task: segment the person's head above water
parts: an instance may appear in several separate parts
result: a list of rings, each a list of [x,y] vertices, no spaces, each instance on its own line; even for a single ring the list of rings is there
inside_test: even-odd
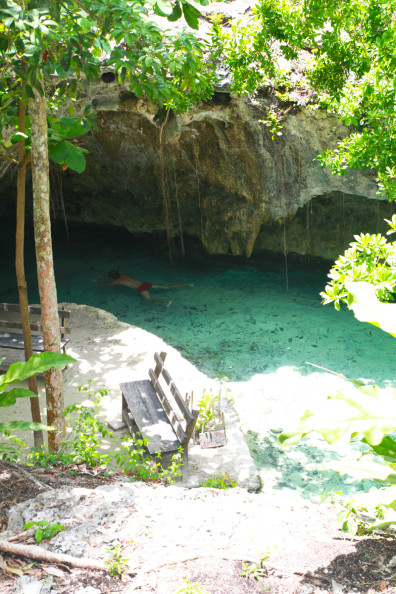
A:
[[[119,270],[119,269],[115,270],[111,270],[108,274],[109,277],[115,280],[117,279],[121,276]]]

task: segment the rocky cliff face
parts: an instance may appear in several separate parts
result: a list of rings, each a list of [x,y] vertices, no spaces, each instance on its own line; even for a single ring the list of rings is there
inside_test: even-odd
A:
[[[292,108],[284,122],[281,135],[272,140],[270,131],[262,122],[273,99],[264,96],[256,100],[239,98],[218,91],[208,103],[200,104],[183,116],[166,115],[154,105],[138,99],[124,87],[104,79],[89,87],[80,104],[81,108],[89,102],[98,115],[99,131],[82,139],[82,143],[89,151],[86,171],[80,175],[67,171],[57,174],[52,182],[55,194],[61,185],[67,218],[71,221],[126,227],[131,232],[165,231],[167,224],[173,234],[185,233],[198,236],[209,253],[229,253],[249,256],[254,250],[293,251],[332,259],[345,249],[355,232],[378,232],[384,228],[382,218],[391,216],[392,206],[378,199],[372,172],[355,171],[344,177],[332,176],[315,161],[315,156],[324,149],[333,147],[347,132],[336,118],[308,108]]]

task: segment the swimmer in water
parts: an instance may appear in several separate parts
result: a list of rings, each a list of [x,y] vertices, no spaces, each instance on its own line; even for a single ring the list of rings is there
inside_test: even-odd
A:
[[[155,284],[148,282],[142,282],[126,274],[122,274],[117,270],[112,270],[107,274],[113,280],[106,283],[101,283],[102,286],[120,284],[134,289],[149,301],[154,301],[167,302],[167,308],[171,305],[172,301],[170,300],[151,297],[149,291],[151,288],[158,289],[169,289],[179,287],[191,287],[191,284],[173,284],[167,285]]]

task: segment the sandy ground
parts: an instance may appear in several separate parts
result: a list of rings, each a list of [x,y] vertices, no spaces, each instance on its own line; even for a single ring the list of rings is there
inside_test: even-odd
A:
[[[72,311],[70,322],[71,333],[67,353],[76,359],[76,363],[63,371],[65,406],[83,401],[82,393],[77,389],[93,381],[96,389],[108,388],[109,394],[102,400],[103,410],[103,419],[111,423],[121,418],[121,392],[119,386],[121,382],[148,379],[148,369],[154,366],[153,353],[163,351],[167,352],[167,366],[182,395],[193,393],[194,403],[198,402],[204,390],[212,390],[218,393],[219,385],[199,371],[185,359],[176,350],[154,335],[137,327],[121,322],[110,313],[93,307],[66,303],[62,304]],[[215,449],[201,449],[199,445],[192,445],[189,449],[189,484],[197,484],[199,478],[222,472],[237,480],[238,485],[254,490],[259,487],[256,468],[253,462],[240,428],[239,419],[231,402],[222,395],[221,408],[225,414],[227,437],[227,446]],[[0,413],[4,420],[24,420],[30,418],[30,405],[27,399],[18,399],[17,404],[7,409],[0,409]],[[3,349],[2,369],[16,360],[22,360],[22,351]],[[43,378],[39,378],[39,391],[40,405],[44,422],[46,412],[44,383]],[[19,433],[29,448],[33,445],[31,433]]]

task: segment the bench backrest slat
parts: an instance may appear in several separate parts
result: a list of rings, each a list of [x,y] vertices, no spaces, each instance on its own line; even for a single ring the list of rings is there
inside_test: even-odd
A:
[[[188,408],[181,395],[164,364],[164,361],[158,353],[154,353],[154,357],[156,364],[156,369],[154,372],[155,377],[157,375],[155,372],[158,369],[162,375],[172,394],[182,414],[185,419],[188,427],[193,421],[194,417]]]
[[[0,303],[0,311],[20,312],[20,305],[11,303]],[[32,315],[41,315],[41,307],[37,306],[33,306],[29,305],[28,307],[29,311]],[[70,310],[62,309],[58,309],[58,316],[66,318],[70,318],[71,314]]]
[[[9,321],[0,320],[0,328],[7,329],[18,329],[22,330],[23,326],[21,322]],[[41,322],[30,322],[30,329],[34,331],[42,332],[43,330]],[[67,334],[71,334],[71,328],[62,326],[60,328],[61,335]]]
[[[160,401],[177,436],[181,444],[185,444],[187,440],[187,436],[175,414],[168,399],[165,394],[153,370],[151,368],[149,371],[149,375],[152,385],[155,390]]]

